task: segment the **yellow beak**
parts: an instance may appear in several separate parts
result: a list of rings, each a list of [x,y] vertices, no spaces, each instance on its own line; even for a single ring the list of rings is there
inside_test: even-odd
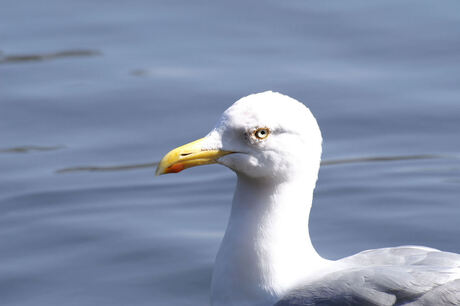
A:
[[[205,138],[201,138],[172,150],[164,156],[158,165],[156,171],[156,175],[160,175],[170,173],[176,173],[188,168],[196,166],[216,163],[219,158],[225,155],[232,153],[231,151],[215,150],[202,150],[202,143]]]

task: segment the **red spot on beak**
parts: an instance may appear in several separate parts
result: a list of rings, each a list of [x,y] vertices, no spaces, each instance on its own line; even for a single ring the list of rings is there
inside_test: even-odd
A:
[[[168,173],[177,173],[185,169],[184,165],[182,163],[178,163],[176,164],[175,164],[167,168],[165,172]]]

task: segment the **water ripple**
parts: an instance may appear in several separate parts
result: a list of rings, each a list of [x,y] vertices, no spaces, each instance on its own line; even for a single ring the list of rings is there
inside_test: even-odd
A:
[[[29,145],[25,145],[23,146],[12,147],[8,148],[0,149],[0,153],[28,153],[34,151],[50,151],[57,150],[65,148],[65,146],[43,146]]]
[[[99,50],[79,49],[73,50],[66,50],[48,53],[36,54],[23,54],[3,55],[3,53],[0,53],[0,64],[11,63],[21,63],[25,62],[38,61],[51,60],[59,58],[76,57],[84,57],[101,55],[102,54]]]
[[[338,165],[343,164],[351,164],[369,162],[386,162],[393,161],[410,160],[429,159],[442,158],[443,156],[431,154],[426,154],[422,155],[411,155],[389,156],[363,157],[351,158],[337,159],[325,160],[321,162],[322,166]],[[121,165],[103,166],[82,166],[70,167],[56,170],[56,173],[83,172],[96,172],[119,171],[139,169],[156,167],[159,162],[150,162],[152,163],[130,164]]]

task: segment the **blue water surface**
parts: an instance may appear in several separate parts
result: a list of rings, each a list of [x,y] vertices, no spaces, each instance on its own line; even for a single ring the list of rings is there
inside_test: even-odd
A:
[[[235,178],[229,170],[216,165],[192,169],[177,175],[154,177],[154,165],[169,149],[206,135],[222,111],[242,96],[270,89],[291,95],[308,105],[317,118],[324,136],[323,165],[320,173],[310,225],[314,245],[322,256],[335,259],[369,248],[413,244],[424,245],[460,253],[460,140],[460,2],[456,1],[280,1],[81,1],[61,0],[25,1],[1,0],[0,19],[0,304],[9,306],[96,305],[207,305],[212,264],[227,221]]]

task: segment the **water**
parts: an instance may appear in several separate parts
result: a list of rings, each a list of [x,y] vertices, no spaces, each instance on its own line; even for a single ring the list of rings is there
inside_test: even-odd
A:
[[[234,2],[192,1],[15,1],[3,0],[0,4],[0,288],[0,305],[206,305],[213,260],[227,219],[235,178],[230,171],[218,166],[195,168],[176,175],[154,177],[154,165],[169,149],[206,135],[224,109],[241,96],[269,89],[284,92],[306,103],[315,114],[323,131],[325,164],[321,169],[310,226],[315,246],[324,257],[336,259],[369,248],[417,243],[459,253],[460,183],[459,143],[460,117],[460,2],[452,0],[440,3],[429,1],[340,1],[318,2],[296,1]]]

